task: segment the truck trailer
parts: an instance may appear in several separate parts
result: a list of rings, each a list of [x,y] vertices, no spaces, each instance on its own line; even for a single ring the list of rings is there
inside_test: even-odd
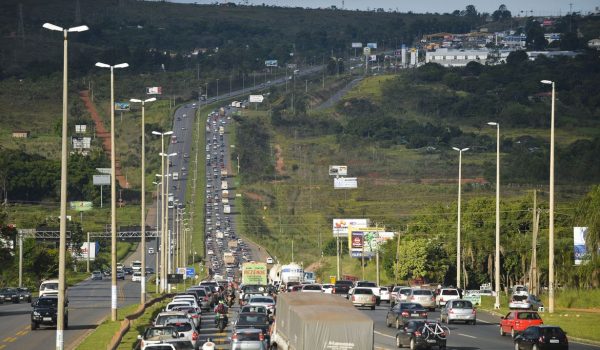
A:
[[[270,343],[272,349],[285,350],[341,349],[348,350],[374,350],[374,323],[372,319],[355,308],[350,301],[331,294],[303,293],[283,293],[278,296],[276,305],[277,315],[271,334]]]

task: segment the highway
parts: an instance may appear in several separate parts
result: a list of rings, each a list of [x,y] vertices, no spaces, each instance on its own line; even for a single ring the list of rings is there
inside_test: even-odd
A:
[[[477,325],[467,325],[460,323],[447,325],[450,329],[450,334],[447,339],[447,348],[458,350],[497,350],[514,349],[514,345],[510,336],[500,336],[498,323],[500,318],[485,312],[479,311],[477,317]],[[375,349],[395,349],[395,339],[396,329],[387,327],[385,323],[386,314],[389,309],[389,304],[383,303],[373,311],[369,309],[361,309],[362,312],[370,317],[374,320],[375,328]],[[600,346],[594,346],[577,343],[571,340],[569,346],[569,350],[599,350]],[[429,312],[428,319],[433,320],[439,319],[439,311],[434,312]]]

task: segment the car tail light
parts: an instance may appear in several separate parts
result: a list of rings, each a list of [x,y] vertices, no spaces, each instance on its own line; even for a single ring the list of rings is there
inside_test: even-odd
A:
[[[204,301],[208,301],[208,297],[206,295],[204,298]]]
[[[545,340],[544,336],[540,336],[538,339],[538,342],[543,344],[545,341]]]
[[[424,312],[420,314],[422,316],[420,317],[427,318],[427,314],[428,316],[427,312]]]
[[[404,317],[408,317],[409,315],[410,314],[406,311],[404,311],[400,314]]]
[[[435,301],[435,297],[433,296],[431,297],[431,301],[435,302],[433,301]]]
[[[353,295],[352,297],[352,301],[355,301],[355,296]]]
[[[332,294],[336,294],[335,288],[333,289],[332,290]]]
[[[376,297],[374,296],[373,295],[371,299],[373,300],[371,301],[375,303],[376,301]]]
[[[472,309],[472,314],[476,314],[476,309]]]
[[[453,314],[454,313],[453,309],[449,309],[448,312],[449,314]]]
[[[421,332],[419,331],[415,331],[415,335],[416,337],[420,337],[421,336]]]
[[[192,318],[197,318],[200,316],[197,314],[192,314],[192,316],[191,314]]]
[[[198,338],[198,334],[197,332],[193,332],[192,335],[192,340],[196,341]]]
[[[232,340],[237,340],[238,336],[237,337],[237,333],[233,333],[232,338]]]
[[[264,336],[262,332],[259,334],[259,339],[260,341],[264,341]]]

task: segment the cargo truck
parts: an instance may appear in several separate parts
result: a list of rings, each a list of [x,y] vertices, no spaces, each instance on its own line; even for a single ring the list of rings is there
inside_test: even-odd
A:
[[[230,252],[225,252],[223,256],[223,261],[226,266],[230,266],[235,265],[235,256]]]
[[[228,190],[228,182],[226,181],[222,181],[221,186],[221,190]]]
[[[222,179],[223,178],[227,178],[228,174],[227,170],[225,169],[221,169],[220,174]]]
[[[224,205],[223,208],[223,213],[226,214],[230,214],[231,212],[231,206],[229,205]]]
[[[247,262],[242,265],[241,273],[242,275],[242,284],[247,285],[267,285],[267,264],[259,262]]]
[[[229,191],[227,190],[222,190],[222,198],[224,199],[229,197]]]
[[[233,249],[237,249],[238,244],[237,240],[231,240],[229,241],[228,242],[228,248]]]
[[[277,316],[273,325],[270,340],[271,349],[286,350],[338,349],[351,350],[374,350],[374,323],[372,319],[355,308],[350,301],[330,294],[306,293],[283,293],[278,295],[276,308]]]
[[[225,131],[225,130],[223,126],[220,126],[219,129],[219,135],[222,135],[220,136],[224,135]]]

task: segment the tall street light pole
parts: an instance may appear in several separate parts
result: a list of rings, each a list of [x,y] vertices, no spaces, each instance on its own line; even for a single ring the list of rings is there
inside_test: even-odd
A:
[[[541,83],[551,85],[552,89],[551,114],[551,133],[550,156],[550,175],[549,184],[550,188],[549,199],[549,271],[548,275],[549,283],[549,312],[554,313],[554,165],[555,133],[554,129],[555,119],[555,82],[548,80],[542,80]]]
[[[154,252],[155,256],[155,269],[154,274],[155,272],[156,288],[156,295],[159,291],[159,262],[158,258],[159,254],[158,244],[159,242],[159,209],[159,205],[160,197],[159,188],[162,182],[156,181],[152,183],[156,186],[156,213],[156,224],[155,228],[156,236],[156,247]]]
[[[166,271],[165,256],[166,258],[165,249],[165,232],[164,220],[162,220],[161,229],[161,236],[160,240],[161,244],[160,257],[161,255],[160,284],[160,290],[163,294],[165,292],[166,280],[166,276],[165,269]],[[162,186],[161,205],[161,218],[164,218],[164,214],[166,206],[165,201],[165,179],[163,178],[161,182]],[[161,136],[161,154],[164,153],[164,136],[167,136],[173,134],[173,131],[168,131],[163,133],[156,131],[152,131],[152,134]],[[163,177],[165,173],[165,167],[164,160],[161,156],[161,174],[157,174],[158,176]],[[158,212],[158,206],[157,209]]]
[[[496,236],[495,259],[495,294],[496,292],[494,308],[499,310],[500,306],[500,212],[499,208],[500,204],[500,124],[496,122],[488,122],[488,125],[496,126],[497,132],[496,162],[497,167],[496,172]]]
[[[141,103],[142,107],[141,134],[141,147],[142,151],[141,158],[141,252],[142,250],[141,259],[141,286],[140,303],[145,305],[146,298],[146,294],[145,292],[146,288],[145,284],[146,276],[146,234],[145,229],[146,225],[145,220],[146,211],[145,206],[145,103],[156,101],[155,97],[144,100],[136,99],[130,99],[130,102],[135,103]]]
[[[458,190],[458,199],[457,222],[457,244],[456,253],[457,257],[456,262],[456,270],[457,288],[461,288],[461,253],[460,249],[461,235],[461,194],[462,160],[462,153],[470,149],[466,148],[461,149],[453,147],[454,150],[459,152],[459,167]]]
[[[59,277],[57,315],[56,342],[56,350],[62,350],[64,347],[64,319],[65,295],[65,280],[66,240],[66,212],[67,190],[67,142],[68,134],[67,111],[68,103],[67,88],[68,82],[67,78],[68,74],[68,56],[67,52],[68,42],[67,38],[69,32],[82,32],[89,29],[86,25],[69,28],[64,28],[48,23],[44,23],[43,28],[50,30],[59,31],[63,33],[63,102],[62,125],[61,160],[60,220],[59,259]]]
[[[116,162],[115,139],[114,101],[114,68],[125,68],[129,66],[127,63],[122,63],[115,65],[110,65],[100,62],[95,63],[97,67],[110,69],[110,85],[111,91],[110,100],[111,138],[110,142],[111,146],[111,282],[111,321],[117,321],[117,302],[116,255]]]
[[[164,261],[165,265],[164,280],[168,291],[170,291],[170,287],[167,282],[167,274],[172,272],[171,267],[171,232],[168,227],[169,216],[168,209],[168,203],[169,197],[168,193],[169,189],[169,178],[171,175],[169,172],[170,167],[167,165],[165,177],[163,181],[165,184],[165,192],[163,198],[167,198],[164,215],[164,227],[165,239],[163,243],[164,251]],[[162,153],[159,155],[166,159],[168,165],[169,163],[169,157],[178,155],[177,153],[165,154],[167,153]]]

